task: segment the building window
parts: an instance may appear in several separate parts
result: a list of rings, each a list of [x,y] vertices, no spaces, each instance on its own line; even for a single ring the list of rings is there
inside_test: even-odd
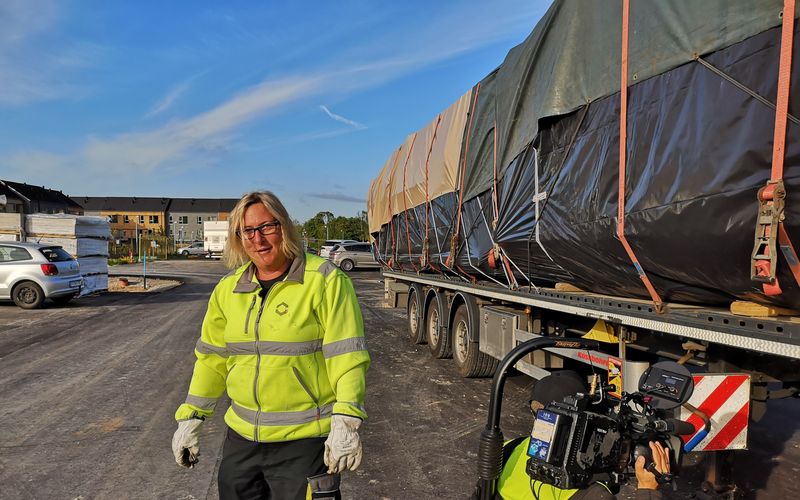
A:
[[[217,217],[215,216],[208,216],[207,219],[209,221],[216,221],[217,219]]]
[[[125,224],[129,224],[130,220],[129,222],[129,217],[128,215],[124,215],[123,220],[123,221]]]
[[[158,224],[159,222],[159,216],[157,215],[150,215],[149,218],[149,223],[152,224]]]
[[[182,224],[188,224],[188,216],[179,216],[179,223]]]
[[[202,216],[198,216],[197,218],[197,222],[198,224],[202,224],[203,220],[202,222]]]
[[[170,213],[169,218],[169,224],[172,224],[173,222],[173,217]]]
[[[139,224],[144,224],[144,215],[140,215],[139,214],[138,219]]]
[[[118,215],[116,214],[114,214],[110,216],[110,222],[113,224],[117,224],[118,222]]]

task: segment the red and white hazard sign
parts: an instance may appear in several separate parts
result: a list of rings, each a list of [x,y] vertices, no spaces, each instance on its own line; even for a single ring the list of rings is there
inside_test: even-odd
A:
[[[687,451],[706,451],[746,449],[750,405],[750,376],[743,374],[704,374],[693,376],[695,387],[689,403],[706,415],[711,421],[710,431],[706,432],[703,420],[685,408],[681,410],[681,419],[690,422],[695,428],[695,433],[690,436],[682,436]]]

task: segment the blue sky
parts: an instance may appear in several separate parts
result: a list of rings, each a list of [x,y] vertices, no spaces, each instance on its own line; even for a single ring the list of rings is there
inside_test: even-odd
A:
[[[282,198],[293,217],[302,221],[323,210],[351,217],[364,208],[369,183],[405,136],[422,127],[500,63],[508,50],[525,39],[551,2],[542,0],[444,1],[253,1],[249,2],[2,0],[0,12],[0,178],[51,187],[71,195],[114,196],[235,197],[253,189],[271,189]]]

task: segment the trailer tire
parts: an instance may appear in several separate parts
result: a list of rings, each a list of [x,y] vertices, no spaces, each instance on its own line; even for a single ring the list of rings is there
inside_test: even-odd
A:
[[[422,325],[423,295],[423,291],[421,286],[417,284],[412,284],[409,288],[407,311],[408,331],[410,341],[414,344],[421,344],[425,343],[425,331]]]
[[[452,357],[451,340],[449,332],[445,327],[447,318],[442,306],[441,301],[443,298],[438,292],[431,300],[426,312],[425,329],[427,340],[432,356],[437,359],[443,359]]]
[[[451,331],[453,358],[459,373],[462,377],[471,378],[487,377],[493,375],[497,368],[498,360],[479,350],[479,343],[470,340],[479,336],[473,334],[472,329],[477,328],[477,324],[473,324],[468,313],[467,306],[462,303],[455,312],[451,326]]]

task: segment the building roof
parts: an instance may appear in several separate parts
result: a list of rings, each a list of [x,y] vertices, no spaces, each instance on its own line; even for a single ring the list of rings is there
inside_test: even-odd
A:
[[[62,192],[41,186],[29,185],[25,183],[20,183],[6,180],[2,180],[6,185],[31,201],[45,202],[59,204],[80,209],[81,205],[76,202]],[[10,198],[19,198],[14,192],[5,188],[4,186],[0,185],[0,194],[5,194]]]
[[[184,198],[145,197],[99,197],[75,196],[71,199],[88,211],[150,212],[160,212],[213,213],[230,212],[238,201],[238,199]]]
[[[175,213],[181,212],[196,213],[209,213],[230,212],[239,199],[220,199],[198,198],[172,198],[169,211]]]
[[[110,211],[133,212],[163,212],[167,211],[170,202],[170,198],[152,197],[98,197],[76,196],[71,198],[79,204],[83,206],[84,210],[91,211]]]

